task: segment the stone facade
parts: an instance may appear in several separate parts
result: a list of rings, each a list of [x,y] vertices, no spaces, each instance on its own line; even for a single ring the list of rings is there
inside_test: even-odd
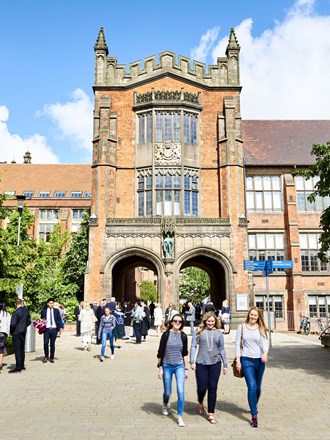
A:
[[[94,114],[92,211],[97,218],[90,230],[90,256],[86,281],[86,297],[90,300],[113,294],[119,299],[124,299],[128,289],[124,287],[126,270],[143,265],[157,273],[159,299],[163,306],[171,301],[179,302],[179,274],[181,269],[193,265],[205,269],[210,276],[212,289],[211,295],[218,308],[226,297],[235,310],[235,294],[248,293],[248,275],[238,268],[247,254],[244,191],[244,171],[240,108],[239,53],[240,49],[233,30],[231,30],[225,58],[218,58],[217,65],[209,66],[208,73],[204,64],[192,61],[179,55],[178,62],[172,52],[160,53],[158,65],[154,56],[131,65],[127,73],[126,66],[118,65],[116,58],[109,56],[103,29],[101,29],[95,47],[95,103]],[[178,188],[177,195],[169,195],[170,212],[166,212],[166,207],[159,213],[157,189],[158,179],[174,179]],[[140,212],[139,182],[150,181],[150,209],[148,213]],[[161,138],[157,115],[179,118],[181,122],[167,122],[174,125],[172,136]],[[185,197],[194,197],[195,211],[185,214]],[[189,141],[185,139],[189,118],[194,119],[191,123],[197,135]],[[188,194],[185,187],[190,179],[195,186],[196,194]],[[174,248],[165,256],[164,247],[166,237]],[[149,118],[151,128],[144,133]],[[175,124],[180,126],[175,134]],[[141,140],[142,135],[150,138]]]

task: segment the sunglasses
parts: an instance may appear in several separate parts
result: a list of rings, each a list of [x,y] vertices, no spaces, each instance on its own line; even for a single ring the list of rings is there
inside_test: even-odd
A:
[[[171,322],[176,323],[181,323],[184,321],[180,320],[174,320]]]

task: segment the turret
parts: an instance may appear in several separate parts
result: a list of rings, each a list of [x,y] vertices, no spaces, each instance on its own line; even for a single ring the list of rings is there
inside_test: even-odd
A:
[[[239,58],[240,46],[238,43],[235,33],[234,28],[231,28],[230,33],[228,44],[226,50],[226,55],[228,59],[228,81],[229,85],[240,85],[239,64]]]

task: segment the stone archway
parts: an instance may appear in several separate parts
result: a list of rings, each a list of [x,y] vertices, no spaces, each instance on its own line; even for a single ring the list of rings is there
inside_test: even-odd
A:
[[[209,275],[210,281],[210,291],[211,299],[217,309],[220,309],[224,299],[228,299],[230,304],[232,302],[233,294],[233,279],[232,275],[234,271],[231,263],[226,256],[216,251],[211,250],[209,249],[202,248],[198,249],[195,249],[184,254],[179,258],[176,265],[177,267],[177,274],[181,270],[188,267],[197,267],[205,271]],[[175,277],[178,281],[177,286],[177,293],[179,290],[179,281],[178,276]]]
[[[136,298],[136,276],[135,272],[137,268],[145,268],[151,271],[156,275],[158,300],[161,298],[164,286],[162,281],[164,272],[160,261],[157,256],[138,248],[131,248],[120,252],[112,257],[107,263],[105,271],[107,273],[108,285],[110,296],[115,296],[118,301],[134,301]]]

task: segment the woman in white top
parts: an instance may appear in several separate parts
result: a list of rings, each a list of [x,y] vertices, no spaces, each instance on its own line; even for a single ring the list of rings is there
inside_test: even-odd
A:
[[[260,396],[262,379],[265,369],[265,364],[267,361],[268,349],[269,347],[265,325],[261,311],[256,307],[251,307],[248,312],[245,322],[239,326],[237,330],[235,352],[236,350],[236,361],[238,370],[242,369],[248,389],[248,401],[252,418],[250,423],[252,427],[258,428],[258,403]]]
[[[0,372],[2,369],[2,365],[4,353],[4,350],[6,339],[10,332],[10,324],[11,318],[10,314],[6,311],[6,307],[4,303],[0,303]]]
[[[89,303],[85,303],[83,308],[80,313],[78,318],[81,324],[81,332],[83,337],[83,341],[84,351],[90,351],[91,349],[92,334],[95,329],[95,323],[97,319]]]
[[[161,327],[163,323],[163,313],[162,308],[161,308],[159,303],[155,303],[156,306],[154,310],[154,325],[156,328],[156,332],[157,336],[160,336],[161,331]]]

